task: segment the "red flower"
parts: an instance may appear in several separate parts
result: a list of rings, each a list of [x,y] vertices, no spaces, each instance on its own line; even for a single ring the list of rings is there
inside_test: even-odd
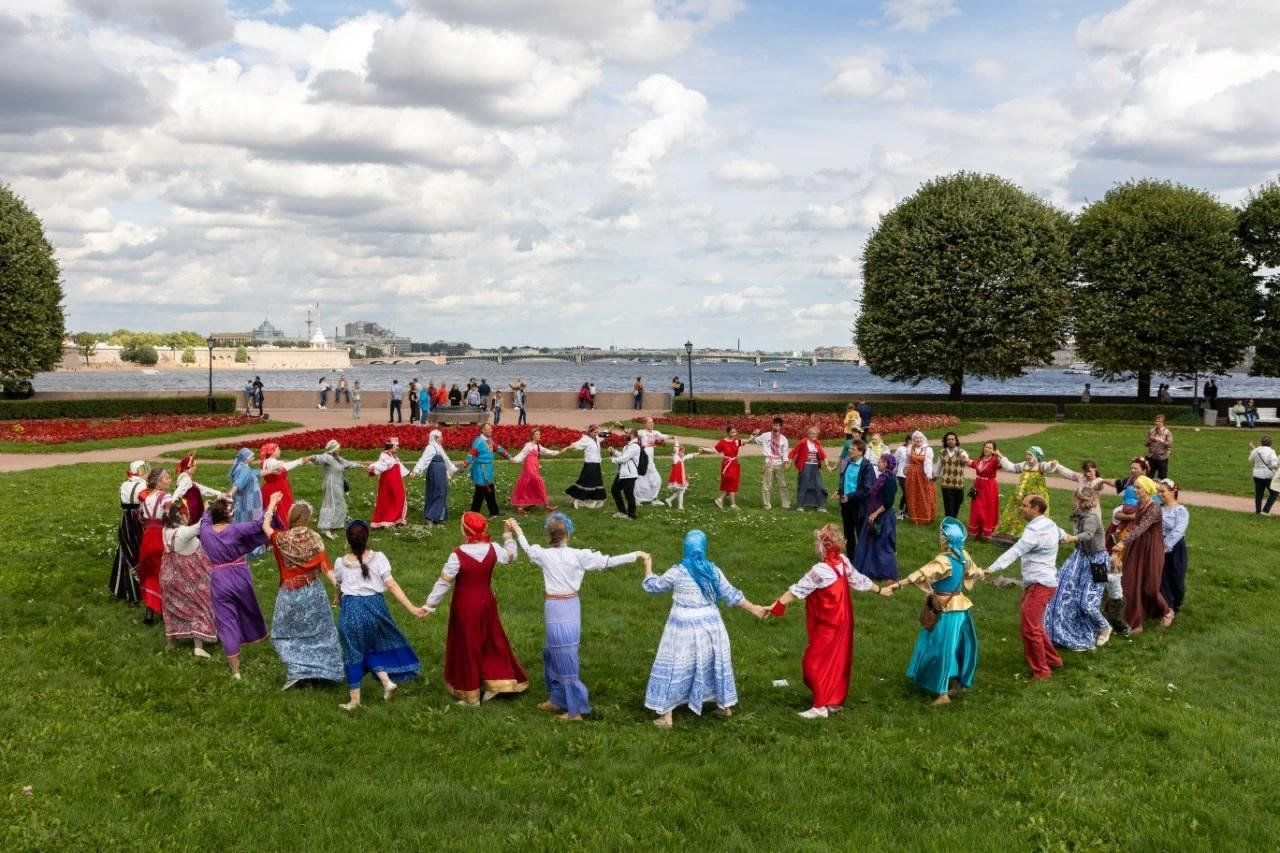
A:
[[[258,419],[241,416],[211,415],[146,415],[93,419],[73,419],[67,418],[9,421],[0,421],[0,439],[16,442],[54,444],[197,431],[256,423]]]
[[[283,450],[311,452],[323,448],[329,440],[337,440],[345,450],[381,450],[388,438],[397,437],[402,448],[416,450],[426,446],[431,429],[440,428],[442,433],[442,443],[446,450],[468,450],[480,431],[478,425],[465,425],[438,427],[431,425],[378,424],[352,427],[319,429],[286,434],[273,439]],[[534,429],[541,429],[541,443],[555,450],[575,442],[583,433],[579,430],[547,425],[499,425],[493,429],[494,442],[515,454],[529,439]],[[621,435],[613,435],[606,442],[607,446],[620,447],[626,442]],[[218,447],[232,449],[243,446],[242,442],[229,441]]]

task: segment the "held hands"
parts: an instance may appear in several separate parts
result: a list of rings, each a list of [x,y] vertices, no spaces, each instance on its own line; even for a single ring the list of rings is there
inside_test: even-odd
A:
[[[509,518],[505,520],[503,527],[504,532],[519,535],[522,533],[522,529],[516,520],[512,518]]]
[[[410,611],[413,616],[420,619],[428,615],[430,611],[429,611],[424,607],[413,607]]]
[[[270,496],[268,503],[269,508],[275,508],[279,504],[283,497],[283,493],[279,492],[275,492]]]
[[[896,583],[882,584],[879,588],[879,594],[884,597],[891,598],[898,587]]]

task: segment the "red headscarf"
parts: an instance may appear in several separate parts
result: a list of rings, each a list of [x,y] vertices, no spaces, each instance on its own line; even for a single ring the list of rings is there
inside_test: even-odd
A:
[[[461,522],[462,530],[468,544],[486,542],[491,541],[488,532],[488,520],[485,516],[477,512],[470,511],[462,513]]]
[[[195,464],[195,456],[193,452],[183,457],[179,462],[177,466],[177,473],[180,474],[190,470]]]
[[[823,551],[823,561],[838,572],[843,571],[845,555],[843,547],[836,543],[831,533],[835,525],[827,525],[819,531],[818,539]]]
[[[260,457],[264,460],[279,452],[279,445],[274,442],[266,442],[261,448]]]

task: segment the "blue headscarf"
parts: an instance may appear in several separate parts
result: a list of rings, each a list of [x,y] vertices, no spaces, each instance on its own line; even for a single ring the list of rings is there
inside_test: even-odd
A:
[[[561,512],[555,512],[548,516],[544,525],[544,532],[548,532],[552,523],[557,520],[564,523],[566,530],[569,535],[573,535],[574,526],[572,520],[565,514]]]
[[[953,573],[963,573],[965,564],[965,545],[967,537],[967,532],[965,526],[953,517],[945,517],[942,522],[940,528],[941,534],[945,539],[950,549],[949,557],[952,564]]]
[[[1134,507],[1138,506],[1139,501],[1135,487],[1131,485],[1125,488],[1123,492],[1122,503],[1126,506]]]
[[[684,538],[682,563],[705,597],[711,604],[718,600],[718,568],[706,558],[707,536],[703,531],[694,529],[688,532]]]
[[[248,448],[241,448],[236,455],[235,461],[229,472],[229,479],[232,486],[239,492],[245,491],[257,483],[257,477],[248,463],[253,454],[252,450]]]

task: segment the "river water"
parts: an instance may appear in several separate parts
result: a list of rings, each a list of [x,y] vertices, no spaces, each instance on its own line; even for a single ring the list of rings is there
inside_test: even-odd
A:
[[[359,365],[343,371],[349,381],[360,380],[364,389],[385,390],[393,378],[403,383],[415,377],[425,381],[463,384],[469,377],[484,378],[498,388],[520,377],[531,390],[554,391],[576,390],[585,381],[595,382],[598,391],[627,391],[638,374],[651,391],[666,391],[675,374],[688,383],[688,366],[681,364],[595,361],[582,364],[563,362],[519,362],[504,364],[468,361],[447,365]],[[880,394],[915,392],[945,394],[949,388],[942,382],[924,382],[917,386],[891,382],[873,375],[867,367],[845,364],[789,365],[785,373],[764,371],[766,367],[747,363],[705,363],[694,361],[693,380],[695,392],[861,393]],[[208,371],[196,369],[144,373],[139,370],[104,371],[94,370],[41,373],[33,380],[37,391],[139,391],[146,390],[197,391],[207,388]],[[977,394],[1078,395],[1087,380],[1097,395],[1135,395],[1137,382],[1109,383],[1086,375],[1070,374],[1059,368],[1041,368],[1007,381],[968,380],[964,391]],[[1233,374],[1218,378],[1219,397],[1280,397],[1280,379]],[[322,377],[336,379],[337,371],[316,370],[261,371],[262,379],[269,390],[316,390]],[[256,371],[215,368],[212,379],[216,390],[240,392]],[[1176,396],[1190,396],[1191,381],[1157,377],[1152,379],[1152,388],[1162,381],[1173,385]]]

